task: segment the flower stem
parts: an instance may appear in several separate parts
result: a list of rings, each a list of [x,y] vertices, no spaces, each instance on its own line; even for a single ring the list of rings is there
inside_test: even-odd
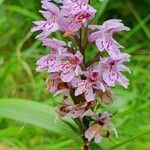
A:
[[[90,150],[89,147],[89,146],[86,142],[83,146],[83,150]]]
[[[88,67],[94,63],[100,60],[100,54],[102,53],[98,52],[93,58],[86,63],[86,67]]]

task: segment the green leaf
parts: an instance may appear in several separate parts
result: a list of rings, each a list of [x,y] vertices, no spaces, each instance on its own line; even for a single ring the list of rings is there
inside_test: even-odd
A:
[[[108,149],[109,150],[113,150],[122,146],[125,144],[126,144],[138,138],[150,133],[150,129],[147,130],[142,132],[132,137],[127,139],[128,140],[125,140],[114,146]]]
[[[0,0],[0,4],[2,4],[4,1],[5,0]]]
[[[0,100],[0,115],[7,118],[13,119],[26,123],[38,126],[48,130],[59,134],[63,134],[67,137],[75,139],[79,141],[80,139],[80,137],[76,136],[78,135],[74,133],[72,129],[70,129],[68,125],[63,122],[59,119],[56,118],[58,118],[56,112],[55,114],[55,109],[45,104],[42,104],[38,102],[34,102],[29,100],[17,99],[11,98],[13,99],[7,98],[3,98],[1,99]],[[70,120],[66,120],[70,122],[69,123],[73,124],[74,123]]]
[[[5,8],[6,10],[14,12],[19,13],[26,16],[32,18],[30,19],[39,20],[40,18],[40,17],[32,12],[27,10],[27,9],[22,8],[18,6],[12,5],[5,5]]]
[[[94,4],[95,8],[98,10],[95,18],[94,21],[95,22],[97,23],[99,19],[100,19],[104,12],[110,0],[103,0],[98,3],[97,4],[97,0],[96,0]]]
[[[103,150],[103,148],[99,145],[95,143],[91,143],[90,147],[91,149],[92,150]]]

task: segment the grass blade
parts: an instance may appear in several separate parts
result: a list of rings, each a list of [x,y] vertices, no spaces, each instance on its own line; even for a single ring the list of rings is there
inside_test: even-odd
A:
[[[22,8],[18,6],[12,5],[5,5],[5,8],[6,10],[14,12],[19,13],[28,17],[29,17],[34,20],[39,20],[40,18],[40,17],[32,12],[31,12],[26,9]]]
[[[125,140],[118,144],[110,148],[109,150],[113,150],[122,146],[128,143],[133,141],[134,140],[143,136],[150,133],[150,128],[149,130],[141,132],[141,133],[136,135],[132,137],[127,139],[128,140]]]

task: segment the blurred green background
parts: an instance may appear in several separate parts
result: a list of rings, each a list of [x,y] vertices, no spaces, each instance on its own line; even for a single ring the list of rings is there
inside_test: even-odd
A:
[[[106,110],[110,110],[116,115],[112,118],[120,136],[117,140],[114,136],[111,140],[104,140],[101,144],[104,150],[106,149],[131,150],[150,150],[150,100],[149,102],[150,96],[150,0],[104,0],[100,1],[96,0],[92,0],[92,4],[98,11],[96,19],[99,23],[111,18],[115,18],[122,19],[125,25],[130,27],[132,31],[121,33],[117,36],[119,43],[125,46],[124,52],[131,53],[131,62],[126,65],[132,70],[132,75],[127,75],[130,80],[130,86],[126,91],[121,87],[114,88],[114,92],[116,93],[116,101],[113,105],[106,107]],[[47,104],[50,106],[56,106],[58,102],[58,98],[53,98],[50,94],[45,91],[46,86],[45,81],[47,74],[43,73],[35,73],[35,63],[38,58],[48,52],[44,47],[42,47],[40,42],[34,39],[36,35],[29,32],[33,25],[32,21],[40,19],[39,8],[40,10],[40,0],[0,0],[0,98],[4,100],[10,98],[18,98],[36,101]],[[0,117],[0,150],[5,150],[3,145],[7,145],[9,150],[11,150],[9,147],[16,147],[22,150],[59,150],[63,149],[70,150],[80,150],[80,145],[75,140],[68,138],[64,135],[48,131],[46,129],[42,129],[35,126],[21,123],[20,122]],[[88,53],[92,55],[92,50]]]

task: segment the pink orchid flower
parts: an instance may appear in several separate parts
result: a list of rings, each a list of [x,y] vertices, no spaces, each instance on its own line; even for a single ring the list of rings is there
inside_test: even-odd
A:
[[[73,88],[74,87],[76,88],[75,92],[75,96],[76,96],[80,95],[84,93],[86,101],[91,102],[89,101],[94,101],[95,99],[95,94],[93,89],[99,90],[103,90],[101,91],[105,92],[105,86],[101,80],[101,75],[99,67],[93,67],[89,69],[87,70],[89,71],[85,72],[85,76],[88,78],[85,80],[76,79],[72,81]]]
[[[102,58],[100,63],[101,63],[103,70],[104,70],[103,75],[103,79],[106,83],[108,85],[113,87],[116,85],[114,84],[119,84],[123,86],[124,88],[128,88],[127,87],[129,83],[128,79],[120,72],[124,72],[126,71],[130,73],[130,71],[125,65],[121,64],[126,61],[129,61],[130,55],[129,55],[125,53],[121,53],[116,56],[112,56],[107,58]]]
[[[94,139],[95,143],[99,143],[101,141],[102,137],[100,133],[100,125],[97,123],[96,123],[92,125],[86,130],[85,134],[85,138],[89,140],[87,141],[92,141],[90,140]]]
[[[86,102],[78,104],[74,105],[74,104],[68,106],[66,109],[68,111],[67,116],[69,116],[73,118],[81,118],[81,119],[85,116],[90,116],[94,115],[94,114],[90,108],[89,108],[91,104]]]
[[[59,83],[63,82],[60,80],[60,75],[56,73],[54,73],[49,77],[47,78],[46,82],[48,86],[47,89],[48,90],[53,93],[58,91],[58,87]]]
[[[67,46],[66,45],[66,43],[62,41],[58,40],[54,38],[51,39],[47,38],[46,39],[42,39],[42,41],[43,45],[44,45],[51,48],[52,49],[56,49],[56,50],[60,48],[61,47]]]
[[[44,56],[40,58],[37,62],[37,66],[36,71],[39,72],[47,71],[52,73],[55,72],[59,72],[60,70],[60,66],[62,62],[61,63],[61,59],[54,54],[53,56],[53,54],[49,54],[49,55]]]
[[[56,31],[59,30],[59,26],[57,22],[58,17],[60,17],[60,11],[58,7],[52,3],[46,0],[43,0],[42,3],[42,8],[46,10],[44,11],[40,11],[46,20],[44,21],[35,21],[34,24],[37,25],[33,28],[32,29],[31,31],[33,32],[41,30],[43,32],[41,33],[35,38],[42,39],[48,37],[51,33]]]
[[[61,55],[62,57],[67,54],[68,54],[67,48],[64,47],[66,47],[66,43],[62,41],[58,40],[54,38],[53,39],[45,38],[46,39],[42,39],[43,45],[47,46],[47,47],[51,48],[51,53],[58,55]]]
[[[108,130],[108,131],[110,130],[114,132],[117,138],[118,136],[118,134],[115,128],[110,122],[110,114],[108,112],[104,112],[100,117],[98,115],[93,119],[97,122],[95,123],[88,128],[85,133],[85,138],[87,138],[89,142],[90,141],[93,139],[94,139],[95,143],[99,143],[102,139],[104,137],[108,138],[107,137],[107,135],[105,135],[105,132],[104,134],[102,128],[104,128]]]
[[[66,36],[73,33],[77,31],[83,26],[87,27],[88,21],[89,21],[94,18],[96,11],[94,8],[89,5],[87,0],[68,0],[63,2],[64,5],[62,7],[62,14],[63,14],[65,23],[62,24],[65,26],[66,33],[65,34]]]
[[[51,53],[48,55],[44,56],[37,61],[37,66],[38,66],[36,70],[39,72],[46,71],[53,73],[54,72],[58,72],[60,71],[60,67],[62,62],[61,60],[64,56],[62,55],[66,55],[68,53],[66,48],[63,47],[67,45],[63,42],[55,39],[49,39],[45,38],[47,39],[42,39],[43,45],[48,46],[50,49],[51,47]]]
[[[68,55],[68,59],[66,61],[62,62],[61,67],[60,65],[61,69],[61,73],[60,78],[61,78],[63,82],[70,82],[72,79],[80,74],[81,74],[81,69],[80,64],[82,63],[83,59],[83,58],[82,54],[78,51],[77,52],[75,55],[71,54]]]
[[[46,81],[47,85],[47,90],[54,94],[54,96],[59,95],[57,94],[62,94],[66,96],[69,96],[70,95],[70,91],[62,81],[60,78],[60,74],[58,73],[54,73],[49,76],[51,77],[48,77]]]
[[[113,54],[114,55],[118,54],[120,52],[119,49],[119,48],[123,48],[120,44],[119,45],[115,39],[113,39],[113,35],[116,31],[117,32],[124,30],[128,31],[131,30],[127,27],[123,25],[125,24],[121,23],[121,20],[115,19],[111,19],[109,20],[108,20],[101,25],[103,26],[93,25],[92,25],[88,27],[95,30],[99,30],[95,32],[94,32],[90,35],[89,40],[90,42],[94,42],[95,41],[97,48],[102,52],[104,50],[105,50],[111,55]]]

